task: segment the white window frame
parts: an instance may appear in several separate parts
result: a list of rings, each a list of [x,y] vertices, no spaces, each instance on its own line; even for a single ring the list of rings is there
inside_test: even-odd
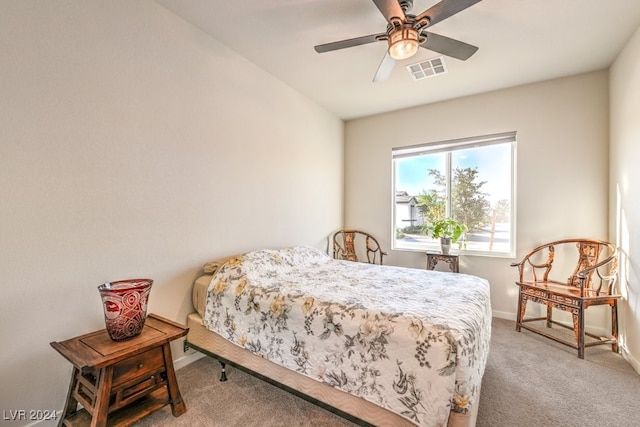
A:
[[[493,251],[473,249],[458,248],[457,245],[452,246],[454,253],[483,256],[513,258],[515,254],[516,244],[516,187],[516,131],[503,133],[420,144],[416,145],[392,148],[392,233],[391,238],[393,250],[404,251],[440,251],[439,245],[436,241],[426,243],[417,248],[398,247],[396,241],[396,159],[424,155],[428,155],[446,152],[450,154],[459,150],[501,144],[510,143],[511,149],[511,198],[510,203],[511,207],[510,216],[510,238],[508,251]],[[451,192],[449,188],[451,181],[451,154],[447,158],[448,177],[447,182],[447,199],[446,209],[449,214],[451,206]]]

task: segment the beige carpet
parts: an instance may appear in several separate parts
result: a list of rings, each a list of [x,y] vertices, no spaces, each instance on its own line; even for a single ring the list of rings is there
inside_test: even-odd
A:
[[[484,378],[477,427],[619,426],[640,425],[640,417],[636,408],[640,400],[640,377],[622,357],[610,351],[610,346],[588,348],[584,360],[577,359],[575,350],[526,331],[515,333],[513,322],[494,318],[490,354]],[[353,426],[356,425],[308,402],[231,367],[227,369],[229,382],[218,382],[220,364],[208,356],[176,372],[188,411],[178,419],[173,417],[168,407],[142,420],[136,426]]]

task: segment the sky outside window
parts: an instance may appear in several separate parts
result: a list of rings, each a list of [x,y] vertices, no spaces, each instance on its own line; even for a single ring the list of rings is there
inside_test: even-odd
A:
[[[481,190],[489,194],[489,199],[493,203],[501,199],[509,199],[511,195],[510,180],[511,144],[500,144],[498,145],[452,151],[452,168],[478,168],[479,181],[488,181]],[[397,159],[397,172],[396,191],[405,191],[410,195],[418,195],[433,187],[433,179],[429,174],[429,169],[439,170],[444,176],[445,166],[445,153],[427,155]]]

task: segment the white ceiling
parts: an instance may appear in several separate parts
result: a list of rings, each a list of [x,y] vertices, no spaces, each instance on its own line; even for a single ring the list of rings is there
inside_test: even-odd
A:
[[[386,31],[386,22],[372,0],[154,0],[343,119],[350,119],[502,88],[607,68],[640,24],[640,0],[484,0],[432,27],[430,31],[480,47],[478,52],[465,62],[445,57],[448,73],[418,81],[413,80],[404,66],[440,55],[422,48],[416,57],[397,63],[391,78],[382,83],[373,83],[372,78],[386,51],[386,42],[380,42],[319,54],[312,49],[316,45]],[[416,0],[410,13],[417,14],[436,4],[438,0]]]

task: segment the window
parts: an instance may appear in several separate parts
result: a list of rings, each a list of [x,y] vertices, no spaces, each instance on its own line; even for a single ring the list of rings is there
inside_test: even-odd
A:
[[[394,196],[393,221],[394,227],[393,248],[399,250],[440,250],[439,242],[427,236],[424,230],[432,220],[445,217],[450,217],[466,225],[467,229],[462,238],[453,246],[459,253],[501,256],[515,256],[515,132],[508,133],[396,148],[392,150],[393,164]]]

